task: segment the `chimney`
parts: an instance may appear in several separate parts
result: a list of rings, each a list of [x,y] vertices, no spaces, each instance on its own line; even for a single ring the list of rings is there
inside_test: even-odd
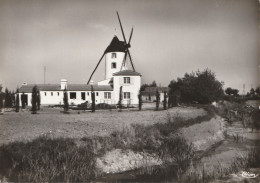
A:
[[[61,90],[64,90],[66,88],[67,90],[67,80],[65,79],[61,79],[60,86],[61,86]]]

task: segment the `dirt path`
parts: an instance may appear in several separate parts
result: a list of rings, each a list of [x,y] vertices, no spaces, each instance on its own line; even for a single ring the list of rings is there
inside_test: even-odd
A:
[[[55,109],[45,108],[37,114],[33,115],[28,111],[16,113],[14,112],[7,112],[3,115],[0,116],[0,144],[6,143],[19,140],[30,140],[42,135],[48,134],[54,137],[62,137],[81,138],[87,136],[91,136],[95,135],[100,136],[104,136],[109,134],[115,130],[121,130],[126,126],[134,123],[145,124],[153,124],[159,122],[166,122],[169,114],[171,116],[179,116],[188,119],[207,114],[205,110],[191,107],[176,107],[165,111],[125,111],[121,112],[115,111],[97,111],[94,113],[86,112],[76,113],[79,111],[73,111],[70,115],[66,114],[60,113],[61,109]]]

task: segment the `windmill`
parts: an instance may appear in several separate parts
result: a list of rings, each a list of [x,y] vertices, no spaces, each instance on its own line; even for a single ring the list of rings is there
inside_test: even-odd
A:
[[[122,24],[120,18],[119,14],[117,11],[117,15],[119,22],[120,26],[124,41],[123,50],[124,48],[124,56],[123,60],[120,71],[121,70],[125,67],[127,58],[128,55],[130,60],[130,61],[133,71],[135,71],[135,69],[132,59],[129,49],[131,46],[130,44],[133,32],[133,27],[132,27],[130,35],[128,42],[127,42],[124,32]],[[90,77],[88,81],[87,83],[88,85],[93,75],[101,62],[103,58],[106,54],[106,51],[104,51],[104,52],[97,64],[94,70],[90,76]]]

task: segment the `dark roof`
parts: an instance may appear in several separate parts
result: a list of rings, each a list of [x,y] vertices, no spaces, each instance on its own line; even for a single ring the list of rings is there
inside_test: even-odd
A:
[[[64,91],[62,90],[61,89],[60,84],[28,84],[26,85],[22,85],[19,90],[19,93],[30,93],[32,92],[32,88],[36,85],[40,91]],[[91,91],[91,85],[81,84],[67,84],[67,91]],[[95,91],[113,91],[113,88],[109,85],[93,85],[94,92]]]
[[[124,42],[125,41],[121,41],[116,37],[118,36],[114,36],[114,37],[111,42],[109,46],[106,48],[105,53],[112,52],[125,52],[125,47],[126,49]]]
[[[141,74],[137,72],[130,70],[124,70],[117,72],[112,75],[114,76],[141,76]]]
[[[170,88],[168,87],[163,87],[149,86],[150,87],[146,87],[144,90],[145,93],[156,93],[157,89],[160,93],[164,92],[168,92]]]
[[[156,94],[156,92],[152,92],[142,91],[141,92],[142,95],[145,95],[150,96],[148,95],[152,96],[155,96]]]

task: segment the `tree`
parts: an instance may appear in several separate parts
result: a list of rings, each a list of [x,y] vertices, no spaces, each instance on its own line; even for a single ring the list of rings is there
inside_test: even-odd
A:
[[[15,104],[16,108],[15,112],[19,112],[19,107],[20,109],[19,102],[19,91],[17,88],[16,95],[16,100]]]
[[[2,112],[3,104],[4,95],[2,91],[2,85],[0,85],[0,112]]]
[[[91,84],[91,92],[92,106],[92,112],[95,112],[95,92],[93,91],[93,87]]]
[[[157,87],[156,81],[154,80],[150,86],[153,87]]]
[[[175,81],[171,81],[169,85],[170,89],[170,95],[174,96],[174,103],[178,104],[178,100],[180,100],[185,103],[189,103],[196,102],[203,104],[207,104],[220,99],[224,93],[223,88],[223,83],[217,80],[215,74],[215,73],[208,69],[205,69],[207,70],[193,72],[190,74],[186,73],[183,78],[178,78],[177,82]]]
[[[138,107],[139,105],[139,110],[143,109],[142,108],[142,95],[140,90],[139,92],[138,99],[139,103]]]
[[[119,95],[119,102],[118,100],[119,111],[121,111],[122,107],[122,86],[120,86]]]
[[[233,89],[231,87],[227,87],[229,88],[226,88],[225,92],[227,95],[231,95],[233,93]]]
[[[164,100],[163,102],[164,110],[168,109],[166,108],[167,106],[167,96],[165,91],[164,93]]]
[[[6,88],[5,91],[5,107],[12,107],[12,96],[10,91]]]
[[[255,90],[255,92],[259,97],[260,95],[260,88],[258,86]]]
[[[252,89],[251,87],[250,92],[251,97],[254,97],[255,95],[255,91],[253,87]]]
[[[64,104],[64,112],[67,112],[69,108],[68,98],[68,94],[66,88],[64,90],[63,102]]]
[[[179,104],[181,95],[181,90],[180,92],[182,84],[180,77],[179,79],[178,77],[178,81],[172,80],[168,86],[170,88],[169,92],[169,96],[168,105],[170,107],[177,106]]]
[[[150,86],[148,84],[145,84],[141,85],[141,86],[140,90],[142,91],[146,90],[144,89]]]
[[[23,109],[25,109],[26,103],[26,94],[25,96],[24,91],[21,96],[22,108]]]
[[[156,95],[156,110],[159,110],[160,96],[160,94],[157,88]]]
[[[150,84],[144,84],[142,85],[140,90],[143,91],[146,89],[144,88],[151,87],[157,87],[156,81],[154,81]]]
[[[31,112],[32,110],[32,114],[36,114],[37,112],[37,92],[38,90],[36,85],[35,85],[32,90],[32,97],[31,101],[32,105]]]
[[[40,105],[41,101],[40,96],[40,91],[38,89],[37,94],[37,110],[40,110]]]

